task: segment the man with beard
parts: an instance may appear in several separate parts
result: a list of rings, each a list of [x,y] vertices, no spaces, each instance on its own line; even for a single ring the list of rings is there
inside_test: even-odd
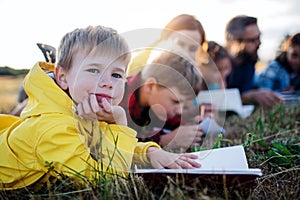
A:
[[[232,63],[232,70],[231,74],[227,78],[227,88],[238,88],[241,94],[243,104],[256,104],[268,108],[273,108],[283,101],[278,95],[269,90],[259,90],[255,88],[254,80],[255,74],[255,65],[258,59],[258,50],[261,43],[260,38],[260,31],[257,24],[257,18],[249,16],[241,15],[233,18],[227,23],[225,33],[225,38],[226,42],[225,46],[231,57]]]

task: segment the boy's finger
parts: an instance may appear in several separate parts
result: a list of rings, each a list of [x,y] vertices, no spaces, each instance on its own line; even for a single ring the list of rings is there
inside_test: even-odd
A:
[[[88,96],[87,98],[85,98],[81,104],[82,104],[83,112],[83,113],[87,114],[91,113],[92,110],[90,104]]]
[[[194,154],[188,153],[187,153],[183,155],[184,157],[193,159],[197,159],[198,157],[199,156]]]
[[[82,103],[81,103],[77,105],[77,112],[78,116],[82,119],[88,119],[89,120],[90,119],[89,115],[88,115],[84,112]]]
[[[158,162],[154,162],[156,163],[152,163],[152,167],[156,169],[162,169],[165,167]]]
[[[98,112],[100,110],[100,106],[99,105],[95,94],[91,94],[90,97],[90,104],[91,108],[94,113]]]
[[[200,165],[199,163],[195,161],[190,159],[191,160],[186,161],[193,167],[196,168],[200,168],[201,167],[201,163]]]
[[[192,162],[191,164],[188,160],[183,160],[179,159],[177,162],[180,167],[180,168],[185,169],[189,169],[193,168]]]
[[[175,161],[166,167],[169,167],[167,168],[174,169],[180,169],[184,167],[185,166],[181,166],[184,164],[180,161]]]
[[[200,165],[195,159],[199,157],[198,156],[194,154],[190,154],[189,153],[185,154],[180,158],[190,164],[192,167],[199,168],[201,167],[201,163]]]
[[[105,111],[110,113],[112,111],[111,104],[104,98],[103,97],[102,102],[103,108]]]

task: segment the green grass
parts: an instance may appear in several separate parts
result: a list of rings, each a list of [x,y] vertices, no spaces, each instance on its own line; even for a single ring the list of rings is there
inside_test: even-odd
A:
[[[261,168],[263,172],[263,176],[257,179],[257,183],[254,188],[253,192],[251,194],[251,198],[256,199],[297,199],[300,195],[300,112],[300,107],[295,107],[287,108],[281,105],[275,109],[269,110],[257,109],[253,115],[245,120],[241,120],[236,117],[232,117],[226,120],[226,125],[227,129],[230,133],[228,137],[235,144],[244,144],[246,151],[250,167],[257,168]]]
[[[255,184],[250,187],[234,187],[224,184],[217,184],[212,180],[203,181],[200,177],[192,180],[169,177],[163,182],[157,182],[156,188],[149,185],[140,177],[133,175],[126,179],[117,176],[109,178],[100,175],[95,181],[81,183],[65,177],[62,181],[58,181],[54,184],[47,184],[37,191],[29,190],[25,189],[11,192],[7,191],[0,191],[0,199],[299,199],[300,193],[300,107],[287,108],[282,105],[272,110],[256,109],[254,113],[249,117],[245,119],[241,119],[233,115],[226,118],[224,127],[227,131],[227,135],[219,138],[214,147],[223,147],[244,144],[248,162],[250,168],[262,168],[263,176],[255,180]],[[7,113],[9,108],[13,107],[16,97],[17,91],[22,79],[10,79],[1,77],[0,82],[2,86],[13,88],[7,89],[1,87],[0,91],[1,97],[1,102],[0,113]]]

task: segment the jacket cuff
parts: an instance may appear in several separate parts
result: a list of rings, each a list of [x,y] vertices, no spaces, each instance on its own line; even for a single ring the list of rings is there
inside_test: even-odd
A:
[[[149,147],[156,147],[160,149],[162,148],[156,143],[154,142],[138,142],[138,143],[135,150],[135,154],[138,158],[138,159],[141,163],[142,164],[148,164],[151,162],[148,159],[147,155],[147,151]]]

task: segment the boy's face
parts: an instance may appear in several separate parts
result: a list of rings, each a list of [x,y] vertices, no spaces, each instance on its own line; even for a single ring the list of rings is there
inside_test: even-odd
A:
[[[173,117],[176,115],[181,115],[183,106],[187,99],[188,98],[183,95],[181,95],[177,89],[173,88],[169,89],[161,86],[156,85],[152,90],[151,95],[149,99],[149,104],[151,108],[158,118],[164,120],[166,116],[167,117]]]
[[[126,63],[119,60],[115,60],[115,57],[111,56],[104,56],[93,54],[87,56],[84,54],[76,53],[73,58],[72,65],[69,71],[65,73],[62,69],[61,75],[57,78],[63,81],[60,85],[64,90],[68,89],[71,97],[76,103],[80,103],[85,99],[90,97],[91,94],[95,94],[99,105],[102,106],[102,99],[104,98],[113,105],[118,105],[121,101],[123,97],[124,93]]]

